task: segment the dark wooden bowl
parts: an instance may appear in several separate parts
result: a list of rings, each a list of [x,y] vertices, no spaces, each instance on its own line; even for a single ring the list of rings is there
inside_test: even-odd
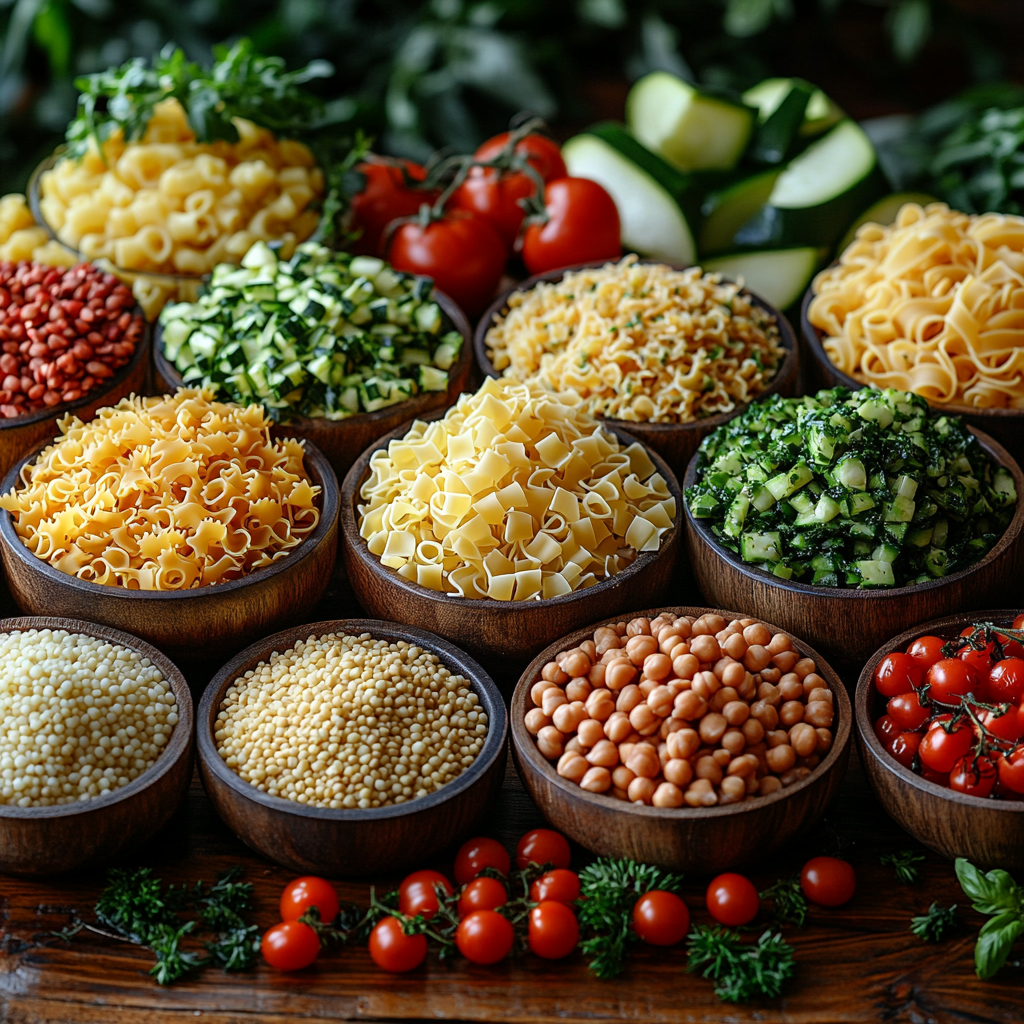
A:
[[[873,688],[873,677],[878,664],[887,653],[903,650],[918,637],[932,634],[951,640],[974,621],[989,621],[1009,627],[1019,610],[983,610],[972,614],[956,614],[924,623],[886,642],[868,661],[860,674],[854,700],[857,743],[861,761],[871,786],[886,812],[906,831],[934,851],[948,858],[964,857],[981,866],[1014,869],[1024,867],[1024,802],[997,800],[966,795],[932,783],[904,767],[883,749],[872,724],[884,711],[884,701]]]
[[[1024,473],[1002,446],[985,434],[971,427],[985,453],[1011,472],[1019,496],[1012,522],[994,547],[978,562],[949,576],[914,585],[875,590],[824,587],[784,580],[741,560],[740,556],[720,546],[706,520],[694,518],[687,506],[687,549],[696,580],[705,599],[717,604],[748,609],[749,614],[797,631],[825,653],[828,658],[844,666],[863,663],[893,632],[956,610],[979,608],[1004,600],[1008,602],[1024,577],[1024,545],[1020,542],[1024,518]],[[695,454],[687,470],[683,490],[696,483],[697,459]]]
[[[1000,408],[984,409],[973,406],[928,401],[933,408],[942,412],[960,416],[971,426],[988,434],[1006,448],[1015,459],[1024,461],[1024,410]],[[804,347],[811,357],[805,364],[810,391],[843,386],[855,391],[868,385],[842,372],[831,362],[822,344],[823,333],[810,322],[808,315],[809,306],[815,295],[811,286],[805,294],[801,307],[801,337]]]
[[[739,406],[735,410],[684,424],[676,424],[607,420],[608,425],[626,430],[660,455],[677,475],[681,475],[703,438],[747,407]],[[496,316],[507,312],[508,299],[515,292],[531,290],[538,283],[560,281],[566,273],[607,265],[608,261],[597,261],[568,267],[527,278],[504,293],[485,311],[478,323],[472,340],[477,363],[485,376],[500,377],[489,357],[485,340]],[[796,383],[798,368],[798,352],[794,331],[786,317],[749,290],[750,300],[776,318],[780,334],[780,343],[786,354],[772,381],[759,398],[766,398],[773,394],[792,395]],[[659,263],[680,270],[688,268],[658,260],[641,260],[640,263]]]
[[[496,797],[502,785],[506,763],[507,713],[499,691],[481,666],[456,647],[423,630],[370,618],[319,622],[290,629],[253,644],[224,666],[209,683],[201,699],[197,728],[199,766],[205,789],[220,817],[246,844],[266,857],[298,872],[339,877],[386,873],[420,862],[466,836]],[[398,805],[372,809],[337,809],[313,807],[264,793],[243,780],[225,764],[215,748],[214,726],[224,694],[235,680],[277,651],[287,650],[300,640],[333,632],[354,635],[368,632],[376,639],[409,642],[434,653],[449,670],[467,678],[488,716],[488,735],[474,763],[435,793]]]
[[[425,392],[405,401],[371,413],[364,413],[336,421],[320,418],[297,417],[273,426],[271,432],[273,437],[295,437],[312,441],[323,451],[338,477],[342,479],[361,452],[379,438],[410,419],[421,418],[433,411],[447,409],[467,387],[472,369],[471,328],[461,308],[447,295],[435,289],[435,297],[446,321],[446,329],[455,329],[464,337],[458,358],[449,371],[449,387],[445,392]],[[157,324],[153,345],[154,387],[158,392],[175,390],[183,385],[179,371],[164,357],[161,326]]]
[[[143,393],[148,375],[151,327],[148,322],[129,362],[104,383],[76,401],[62,404],[52,408],[45,408],[14,419],[0,418],[0,477],[6,476],[8,472],[26,453],[37,449],[41,442],[47,442],[59,434],[58,420],[71,413],[86,421],[92,419],[99,408],[114,405],[127,395]],[[142,313],[136,306],[133,313]]]
[[[333,469],[316,446],[307,442],[304,463],[312,482],[321,486],[320,521],[313,533],[284,558],[241,579],[202,588],[174,591],[131,590],[84,581],[61,571],[33,555],[17,535],[10,512],[0,512],[0,548],[9,588],[18,607],[27,614],[48,614],[56,611],[127,631],[154,644],[170,656],[183,661],[220,660],[228,653],[239,649],[251,638],[298,620],[320,599],[331,579],[337,550],[338,485]],[[5,494],[18,483],[22,466],[36,457],[41,448],[29,454],[8,472],[2,486]]]
[[[676,501],[678,511],[672,527],[663,537],[659,551],[642,553],[618,575],[588,588],[555,598],[520,602],[462,598],[435,591],[410,581],[382,565],[359,535],[357,507],[360,489],[368,475],[371,455],[408,431],[407,423],[363,453],[347,474],[342,485],[341,512],[341,545],[348,579],[362,607],[372,614],[427,628],[482,659],[498,659],[494,674],[505,677],[510,665],[513,670],[557,636],[612,613],[617,609],[663,598],[674,579],[674,569],[680,544],[682,496],[674,474],[656,452],[648,452]],[[606,426],[627,446],[637,439],[611,422]]]
[[[798,650],[814,659],[834,698],[833,746],[818,767],[806,778],[770,796],[723,807],[667,809],[629,803],[607,795],[590,793],[557,775],[554,765],[542,755],[524,723],[525,714],[534,706],[530,692],[544,665],[558,653],[591,638],[594,628],[639,616],[654,617],[663,609],[678,615],[700,615],[713,612],[728,618],[738,617],[738,613],[706,608],[674,607],[624,613],[574,632],[550,645],[533,660],[519,680],[510,705],[512,748],[517,770],[533,800],[551,825],[599,856],[630,858],[678,870],[715,874],[739,864],[755,862],[768,856],[793,838],[808,831],[837,793],[849,760],[852,715],[849,698],[838,676],[818,653],[792,634],[788,634]]]
[[[169,742],[150,769],[108,797],[67,805],[28,808],[0,804],[0,872],[26,877],[39,877],[104,864],[138,849],[165,825],[182,801],[192,778],[193,728],[193,706],[188,684],[176,666],[159,650],[129,634],[90,622],[60,617],[19,617],[0,620],[0,632],[35,629],[61,629],[94,637],[127,647],[149,659],[160,671],[175,693],[179,719]]]

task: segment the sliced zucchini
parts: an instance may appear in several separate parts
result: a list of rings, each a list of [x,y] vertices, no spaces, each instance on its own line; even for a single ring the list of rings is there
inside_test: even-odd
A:
[[[821,251],[813,246],[762,252],[739,253],[702,261],[705,270],[716,272],[733,281],[742,281],[745,287],[779,310],[783,310],[799,300],[804,293],[820,262]]]
[[[815,91],[813,86],[799,79],[793,79],[788,91],[769,115],[759,119],[750,151],[751,158],[759,162],[769,164],[780,164],[791,154],[803,124],[808,103]]]
[[[760,122],[765,123],[788,96],[797,83],[808,85],[800,79],[784,78],[771,78],[763,81],[743,94],[743,102],[758,109]],[[821,89],[813,89],[806,106],[802,123],[798,131],[803,137],[812,138],[829,129],[844,117],[843,112]]]
[[[735,234],[768,200],[780,171],[770,170],[743,179],[720,190],[709,193],[702,206],[703,221],[698,240],[698,249],[701,255],[727,252],[734,248]]]
[[[922,206],[938,201],[933,195],[917,192],[898,192],[884,197],[871,205],[854,221],[838,246],[837,252],[842,252],[854,240],[858,228],[865,223],[872,222],[886,226],[893,224],[900,209],[907,203],[916,203]]]
[[[748,144],[757,111],[741,103],[703,92],[670,73],[658,71],[641,78],[631,89],[626,104],[626,121],[631,132],[645,145],[680,170],[716,169],[729,170],[737,164]]]

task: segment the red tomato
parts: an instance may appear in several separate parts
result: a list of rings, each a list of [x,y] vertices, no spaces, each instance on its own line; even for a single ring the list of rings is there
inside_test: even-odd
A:
[[[428,946],[426,936],[420,934],[406,935],[399,920],[395,917],[389,916],[380,920],[371,933],[369,940],[369,951],[375,963],[384,970],[395,973],[402,973],[413,970],[421,964],[426,957]]]
[[[1013,621],[1012,628],[1019,631],[1024,629],[1024,612],[1016,616]]]
[[[473,963],[486,965],[495,963],[506,957],[511,950],[514,939],[513,925],[503,916],[492,910],[478,910],[462,919],[456,931],[456,944],[461,954]]]
[[[948,788],[949,784],[949,772],[944,773],[936,771],[922,762],[920,774],[922,778],[937,785]]]
[[[997,765],[999,780],[1002,786],[1016,794],[1024,794],[1024,747],[1018,747],[1007,755],[1002,756],[999,760]]]
[[[922,738],[922,734],[915,732],[902,732],[895,737],[887,748],[895,760],[905,767],[911,768]]]
[[[535,902],[541,902],[547,900],[554,900],[565,903],[574,903],[580,896],[580,884],[578,875],[574,872],[564,868],[557,868],[543,874],[532,883],[530,891],[530,899]]]
[[[981,723],[990,734],[1004,740],[1015,741],[1019,739],[1024,732],[1024,724],[1021,720],[1020,710],[1012,704],[1003,704],[997,706],[995,710],[983,711],[979,716]]]
[[[476,910],[494,910],[508,902],[508,894],[504,885],[496,879],[487,876],[474,879],[467,884],[459,898],[458,911],[460,917],[464,917]]]
[[[386,161],[377,156],[359,164],[356,169],[366,177],[366,186],[353,197],[351,203],[351,229],[361,231],[361,236],[352,243],[352,251],[358,254],[384,255],[384,231],[393,219],[416,214],[423,203],[433,204],[439,194],[434,190],[421,190],[411,186],[402,172],[402,166],[412,182],[422,182],[426,176],[424,168],[410,161]]]
[[[714,878],[707,890],[706,899],[707,908],[713,918],[723,924],[734,927],[746,924],[756,916],[759,908],[759,898],[757,890],[748,878],[735,873],[724,873]]]
[[[653,890],[642,896],[635,905],[633,911],[633,927],[638,937],[649,944],[663,946],[676,945],[689,931],[690,919],[688,908],[682,899],[674,893],[661,890]]]
[[[891,716],[887,714],[877,719],[874,725],[874,730],[883,747],[887,747],[900,732],[900,728]]]
[[[1024,646],[1019,641],[1005,636],[1001,634],[997,634],[998,638],[1003,649],[1003,653],[1005,658],[1019,658],[1024,659]]]
[[[459,884],[467,883],[486,867],[490,867],[507,876],[510,870],[511,862],[507,850],[497,841],[483,836],[466,841],[457,853],[454,870],[456,879]]]
[[[923,672],[927,671],[932,665],[942,659],[941,649],[944,645],[945,641],[938,637],[932,636],[924,636],[914,641],[907,650],[907,654],[915,661]]]
[[[527,174],[520,172],[510,172],[502,173],[492,168],[472,168],[467,178],[451,197],[448,208],[463,210],[477,215],[488,221],[510,250],[514,245],[526,212],[517,200],[533,197],[536,192],[536,184]]]
[[[545,189],[545,206],[548,218],[546,224],[529,224],[523,236],[522,259],[531,275],[579,263],[603,260],[617,260],[621,254],[619,214],[611,196],[597,183],[585,178],[564,177],[550,182]]]
[[[579,939],[579,928],[575,914],[566,904],[558,901],[543,901],[529,912],[528,941],[531,952],[545,959],[560,959],[566,957],[575,950]]]
[[[562,834],[549,829],[539,828],[526,833],[517,844],[516,863],[519,869],[525,869],[531,862],[540,865],[551,863],[556,868],[569,868],[571,853],[568,841]]]
[[[890,699],[887,705],[888,716],[894,720],[902,731],[915,731],[925,724],[931,714],[930,710],[921,706],[919,695],[915,692],[906,692]]]
[[[1024,659],[1012,657],[998,662],[989,669],[987,680],[983,682],[981,689],[985,700],[991,703],[1012,703],[1019,706],[1024,696]]]
[[[975,757],[969,755],[957,759],[950,772],[949,788],[955,791],[974,796],[987,797],[991,792],[997,778],[997,770],[990,759],[982,756]]]
[[[437,913],[439,905],[434,886],[438,884],[442,885],[446,893],[451,894],[452,886],[444,874],[428,869],[410,873],[401,883],[399,889],[399,909],[401,913],[410,916],[421,915],[428,919]]]
[[[273,968],[283,971],[294,971],[306,968],[314,962],[320,950],[320,942],[315,930],[309,926],[296,920],[281,922],[269,929],[264,935],[261,942],[261,951],[265,961]]]
[[[996,796],[1003,800],[1014,802],[1019,802],[1024,801],[1024,794],[1015,791],[1009,788],[1003,783],[1001,778],[997,778],[992,790],[992,796]]]
[[[979,680],[977,672],[965,662],[957,658],[940,660],[929,668],[924,681],[929,687],[929,698],[941,704],[954,705],[959,704],[958,698],[971,695],[978,686]]]
[[[527,156],[527,162],[535,168],[545,182],[567,176],[567,170],[558,145],[554,140],[539,134],[528,134],[515,145],[515,153]],[[476,160],[483,161],[492,160],[500,155],[508,142],[510,133],[504,132],[488,140],[477,149],[474,155]]]
[[[313,905],[317,908],[321,922],[331,923],[339,912],[339,900],[333,886],[326,880],[313,876],[304,876],[294,880],[285,887],[280,900],[280,909],[282,921],[299,920]]]
[[[923,674],[922,668],[910,655],[899,652],[892,652],[881,660],[875,671],[875,687],[881,695],[891,698],[910,692],[920,686]]]
[[[853,867],[846,861],[832,857],[820,856],[812,859],[805,864],[801,873],[801,886],[808,899],[822,906],[833,907],[845,904],[853,897],[856,887],[856,877]]]
[[[462,210],[454,210],[424,227],[417,223],[402,224],[392,235],[387,256],[395,269],[432,278],[438,288],[451,296],[471,318],[482,312],[494,294],[503,272],[508,253],[505,245],[495,230],[486,220]]]
[[[958,658],[972,668],[977,674],[979,679],[984,679],[987,675],[992,666],[992,654],[994,650],[994,644],[988,644],[983,650],[976,650],[970,647],[963,648],[959,653]]]
[[[971,746],[974,738],[972,729],[960,722],[948,732],[943,723],[932,723],[919,745],[918,753],[923,764],[939,773],[948,773],[956,761],[967,753]]]

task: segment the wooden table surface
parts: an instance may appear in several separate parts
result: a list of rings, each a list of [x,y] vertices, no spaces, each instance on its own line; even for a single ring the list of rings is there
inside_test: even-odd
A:
[[[814,832],[769,862],[752,867],[749,874],[760,889],[796,872],[808,857],[818,853],[841,854],[857,868],[858,892],[849,905],[832,911],[813,907],[805,929],[783,928],[795,951],[798,971],[779,999],[742,1006],[725,1005],[714,996],[712,982],[687,974],[684,948],[657,950],[636,945],[625,974],[615,981],[595,981],[579,954],[555,964],[527,956],[491,967],[474,967],[461,960],[442,965],[431,954],[425,966],[403,977],[376,970],[365,948],[329,948],[310,969],[290,976],[261,967],[251,972],[225,974],[215,968],[167,988],[159,988],[146,973],[153,960],[147,950],[82,932],[69,945],[50,933],[66,927],[74,910],[88,920],[104,881],[102,871],[36,883],[0,877],[0,1021],[9,1024],[176,1024],[196,1018],[211,1024],[283,1024],[289,1022],[446,1020],[512,1022],[785,1022],[791,1024],[885,1021],[903,1024],[1004,1023],[1024,1021],[1024,939],[996,979],[981,983],[973,972],[973,942],[983,919],[967,907],[950,863],[929,852],[918,885],[901,885],[879,859],[883,853],[920,847],[888,819],[872,795],[854,757],[838,799]],[[160,835],[130,863],[150,865],[167,882],[210,880],[228,866],[241,862],[256,889],[253,920],[264,928],[278,921],[277,900],[291,873],[253,854],[220,823],[196,778],[185,804]],[[503,794],[481,829],[513,850],[521,833],[543,822],[509,764]],[[908,930],[910,917],[925,911],[932,901],[961,906],[963,927],[940,945],[925,944]],[[308,621],[359,614],[343,579],[339,578]],[[366,903],[371,882],[384,889],[396,887],[399,877],[338,883],[341,898]],[[701,898],[709,878],[688,877],[684,894],[695,921],[709,921]],[[195,697],[217,666],[197,666],[189,674]],[[682,578],[674,603],[698,603]],[[0,593],[0,615],[15,614],[9,596]],[[452,851],[431,865],[451,874]],[[586,862],[586,852],[576,849],[574,868]]]

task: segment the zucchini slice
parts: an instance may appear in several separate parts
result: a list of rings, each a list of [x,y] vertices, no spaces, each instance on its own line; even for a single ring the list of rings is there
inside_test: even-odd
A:
[[[796,78],[777,107],[766,118],[759,118],[749,156],[757,162],[774,165],[780,164],[790,155],[803,124],[807,106],[815,91],[812,85]]]
[[[806,106],[799,134],[806,138],[812,138],[827,130],[844,118],[843,111],[821,90],[815,88],[801,79],[787,78],[771,78],[763,81],[745,92],[742,97],[745,103],[759,110],[759,122],[765,123],[780,106],[796,85],[809,86],[812,90]]]
[[[692,184],[689,178],[643,147],[618,124],[602,123],[567,141],[561,150],[570,175],[588,178],[601,184],[615,200],[621,223],[622,247],[652,257],[686,265],[692,264],[696,258],[696,248],[684,205],[689,201],[696,208],[696,202],[691,199]]]
[[[785,310],[801,298],[820,263],[821,251],[814,246],[771,251],[740,253],[703,261],[702,265],[705,271],[719,273],[724,277],[735,281],[742,280],[745,287],[777,309]]]
[[[730,170],[737,164],[747,145],[753,128],[756,111],[746,105],[700,91],[678,77],[659,70],[641,78],[632,88],[626,101],[626,119],[629,129],[643,144],[680,170]]]
[[[727,252],[734,248],[734,239],[739,230],[768,200],[780,171],[769,170],[733,183],[726,187],[708,194],[702,206],[703,222],[699,233],[698,248],[702,255]]]
[[[841,253],[854,240],[858,228],[865,223],[872,222],[886,226],[893,224],[900,209],[907,203],[916,203],[922,206],[938,201],[933,195],[917,192],[898,192],[884,197],[871,205],[853,222],[836,250]]]

